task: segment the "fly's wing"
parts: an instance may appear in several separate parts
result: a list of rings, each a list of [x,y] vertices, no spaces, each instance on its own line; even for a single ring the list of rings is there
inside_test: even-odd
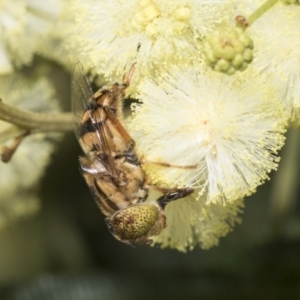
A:
[[[83,116],[89,105],[93,105],[91,104],[96,102],[93,96],[93,91],[90,83],[84,72],[83,65],[78,61],[74,66],[71,81],[71,90],[72,108],[74,125],[74,129],[76,137],[79,140],[81,137],[80,133],[81,129],[82,120]]]
[[[86,156],[90,157],[92,153],[97,153],[96,156],[99,161],[104,165],[108,173],[115,177],[117,174],[113,156],[108,141],[109,135],[107,131],[105,119],[105,114],[102,108],[98,108],[96,100],[90,83],[84,72],[83,65],[79,62],[75,64],[72,75],[71,88],[72,106],[75,134]]]

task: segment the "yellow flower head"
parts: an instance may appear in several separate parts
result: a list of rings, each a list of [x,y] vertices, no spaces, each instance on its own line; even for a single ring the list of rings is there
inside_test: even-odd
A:
[[[60,12],[60,0],[48,1],[43,2],[26,0],[18,0],[10,1],[5,0],[0,2],[0,75],[10,73],[17,67],[29,64],[32,60],[33,55],[36,49],[36,45],[40,36],[48,30],[55,21]]]
[[[163,74],[157,81],[145,79],[138,88],[142,104],[135,107],[135,115],[128,121],[129,131],[136,140],[139,154],[145,162],[144,168],[154,183],[164,186],[188,186],[198,188],[200,195],[207,189],[207,201],[223,203],[241,198],[254,192],[256,187],[268,179],[268,173],[277,168],[278,160],[276,153],[282,146],[284,142],[283,134],[285,125],[281,118],[280,109],[266,97],[272,96],[263,84],[258,81],[245,82],[237,77],[230,77],[222,74],[206,72],[192,68],[188,68],[183,71],[178,69],[173,69]],[[174,166],[166,167],[152,162],[167,163]]]
[[[300,26],[300,6],[292,5],[287,6],[283,5],[277,5],[261,18],[257,20],[249,30],[255,41],[254,67],[267,76],[269,82],[273,85],[276,90],[278,98],[289,118],[300,121],[300,34],[299,30]]]
[[[53,60],[62,65],[71,71],[73,70],[74,65],[80,58],[80,62],[85,66],[88,71],[90,63],[90,61],[87,65],[87,60],[77,47],[77,34],[74,34],[74,28],[76,24],[74,16],[75,14],[72,8],[71,4],[72,0],[61,0],[61,8],[60,13],[54,25],[46,32],[39,38],[37,45],[37,53],[49,59]]]
[[[280,1],[254,22],[247,30],[253,39],[254,45],[254,52],[253,67],[257,69],[262,75],[266,76],[266,82],[272,86],[276,92],[276,97],[281,104],[284,111],[289,119],[293,121],[300,123],[300,35],[299,31],[300,25],[300,5],[285,5]],[[239,2],[236,14],[240,14],[247,16],[257,9],[258,6],[265,2],[262,0],[248,0]]]
[[[211,1],[203,0],[199,1],[189,0],[169,0],[165,1],[151,0],[134,0],[126,1],[122,0],[102,1],[84,1],[75,0],[75,7],[78,24],[75,30],[79,42],[78,46],[85,56],[89,56],[94,66],[107,77],[117,79],[124,73],[124,67],[136,59],[138,60],[137,71],[143,77],[153,73],[163,66],[169,66],[173,64],[190,64],[199,60],[198,39],[204,34],[215,24],[221,21],[222,16],[226,10],[226,0],[217,0]],[[140,76],[134,76],[134,81]]]

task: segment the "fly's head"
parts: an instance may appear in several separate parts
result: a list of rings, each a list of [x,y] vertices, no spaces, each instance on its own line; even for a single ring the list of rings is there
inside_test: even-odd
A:
[[[165,215],[163,211],[158,205],[152,204],[135,204],[123,209],[118,211],[106,221],[109,229],[115,238],[125,243],[133,246],[140,245],[150,245],[153,241],[148,237],[152,236],[157,235],[166,227],[166,219]]]
[[[178,189],[162,196],[154,202],[148,204],[140,203],[135,204],[123,209],[119,210],[107,219],[107,225],[112,234],[120,241],[133,246],[140,245],[149,245],[152,243],[151,236],[159,235],[166,226],[166,217],[164,211],[165,206],[170,202],[189,195],[194,191],[190,188],[186,188],[184,189]]]

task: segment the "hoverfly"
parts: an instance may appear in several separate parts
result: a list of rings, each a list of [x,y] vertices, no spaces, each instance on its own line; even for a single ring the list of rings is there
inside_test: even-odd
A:
[[[159,234],[166,226],[166,218],[163,210],[169,202],[186,196],[193,192],[192,188],[172,189],[161,189],[165,194],[150,204],[144,203],[148,195],[148,187],[145,174],[134,149],[135,143],[124,127],[123,122],[122,104],[128,87],[135,68],[134,63],[128,73],[124,74],[122,82],[103,87],[94,94],[90,83],[84,72],[82,65],[79,61],[75,66],[72,77],[72,107],[74,118],[76,136],[85,155],[79,158],[80,166],[83,175],[99,208],[105,216],[107,225],[113,236],[118,240],[130,245],[152,244],[152,240],[148,238]]]

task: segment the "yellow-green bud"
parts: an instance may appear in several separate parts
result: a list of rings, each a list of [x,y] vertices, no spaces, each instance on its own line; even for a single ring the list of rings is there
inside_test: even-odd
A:
[[[226,72],[230,67],[230,65],[229,61],[225,60],[226,59],[222,59],[218,61],[218,64],[222,72]]]
[[[234,74],[236,70],[244,70],[247,66],[253,59],[253,42],[251,38],[242,28],[238,27],[239,28],[225,29],[214,32],[203,41],[203,50],[205,61],[208,65],[216,71],[224,73],[230,75]]]
[[[253,51],[249,50],[251,49],[246,49],[243,54],[243,57],[245,61],[250,62],[253,60]]]
[[[241,54],[237,54],[232,61],[232,66],[237,69],[241,67],[244,61],[243,56]]]

